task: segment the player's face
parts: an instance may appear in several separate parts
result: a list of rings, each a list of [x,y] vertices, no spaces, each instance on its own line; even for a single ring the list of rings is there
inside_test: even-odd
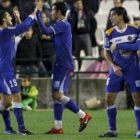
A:
[[[116,11],[111,11],[110,19],[112,23],[113,26],[118,25],[122,19],[121,16],[118,15],[114,12]]]
[[[58,18],[56,8],[55,10],[55,6],[53,6],[51,10],[51,15],[53,20],[56,21],[57,21]]]
[[[13,25],[12,20],[12,18],[8,12],[6,12],[6,14],[5,21],[7,25],[12,26]]]

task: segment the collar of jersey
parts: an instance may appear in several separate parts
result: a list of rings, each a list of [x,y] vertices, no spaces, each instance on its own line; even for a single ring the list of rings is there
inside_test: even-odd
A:
[[[116,31],[120,33],[124,33],[125,32],[127,28],[127,23],[126,26],[124,29],[121,30],[117,28],[119,27],[115,26]]]

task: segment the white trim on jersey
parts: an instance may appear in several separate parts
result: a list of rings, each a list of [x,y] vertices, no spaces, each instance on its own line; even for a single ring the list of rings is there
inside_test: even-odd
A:
[[[103,48],[106,50],[110,50],[110,48],[105,48],[105,45]]]
[[[36,19],[36,16],[32,15],[27,16],[33,19],[32,20]]]
[[[131,42],[135,40],[137,36],[137,34],[130,34],[128,35],[116,37],[110,40],[110,42],[117,44],[122,43],[126,43]],[[131,38],[131,40],[128,39]]]
[[[120,33],[122,33],[126,31],[128,26],[126,23],[126,27],[123,29],[119,29],[116,25],[115,27],[116,31]]]
[[[8,85],[5,80],[6,79],[2,79],[4,80],[4,85],[5,85],[7,90],[7,94],[11,94],[11,91]]]
[[[65,76],[60,86],[59,91],[59,92],[64,93],[64,82],[66,78],[66,76]]]
[[[56,34],[55,29],[51,26],[50,27],[53,31],[56,36]]]

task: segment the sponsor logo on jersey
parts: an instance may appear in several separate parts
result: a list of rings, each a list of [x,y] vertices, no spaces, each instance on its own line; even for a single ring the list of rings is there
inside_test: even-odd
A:
[[[114,41],[117,42],[115,43],[120,42],[122,41],[122,39],[119,39]]]
[[[140,80],[136,80],[138,81],[135,81],[136,85],[136,87],[140,87]]]

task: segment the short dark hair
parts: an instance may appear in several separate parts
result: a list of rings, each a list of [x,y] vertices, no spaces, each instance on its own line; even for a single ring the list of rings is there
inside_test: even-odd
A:
[[[120,16],[121,14],[123,17],[123,19],[125,23],[129,23],[129,19],[127,14],[127,10],[126,12],[125,8],[121,7],[115,7],[110,10],[113,11],[118,15]]]
[[[120,0],[122,4],[124,1],[124,0]]]
[[[65,15],[67,10],[66,5],[64,2],[55,2],[52,6],[52,7],[55,6],[56,11],[61,11],[61,13],[64,17]]]
[[[6,16],[6,11],[4,10],[0,10],[0,25],[4,24],[3,23],[3,20]]]
[[[27,79],[25,80],[31,81],[31,77],[28,75],[24,75],[23,74],[22,79]]]

